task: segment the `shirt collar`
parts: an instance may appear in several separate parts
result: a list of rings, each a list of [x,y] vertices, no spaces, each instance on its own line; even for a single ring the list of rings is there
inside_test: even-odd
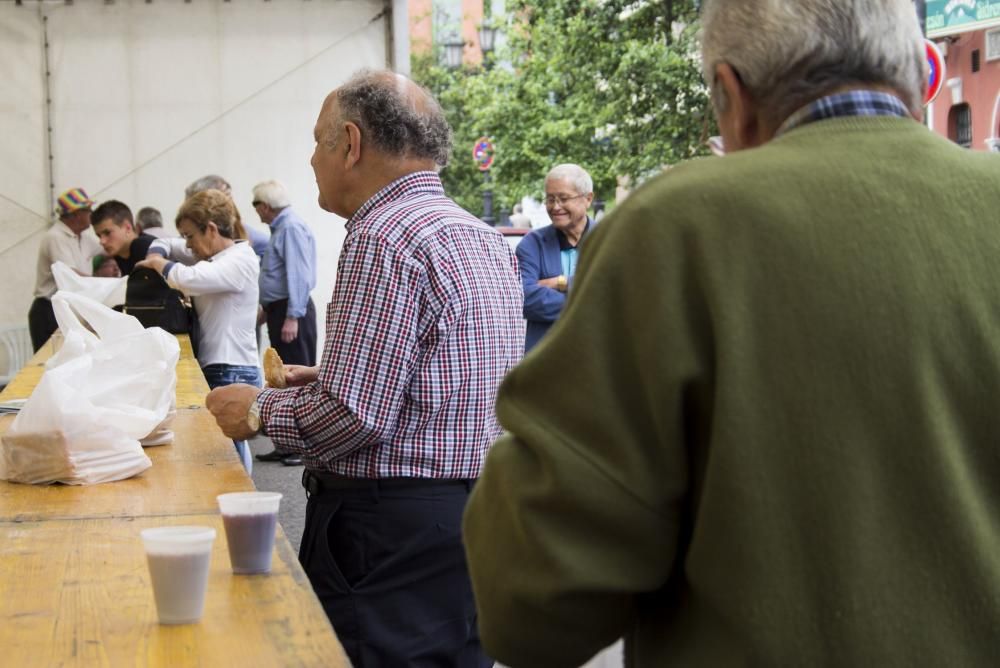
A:
[[[385,186],[368,199],[348,220],[346,226],[349,231],[374,209],[385,203],[419,194],[430,194],[440,196],[444,196],[444,189],[439,177],[435,172],[428,171],[412,172],[403,176]]]
[[[812,122],[839,117],[858,116],[885,116],[910,117],[910,113],[899,98],[889,93],[865,89],[858,89],[830,95],[818,99],[804,106],[789,116],[781,125],[775,134],[776,137],[793,129]]]
[[[61,220],[56,220],[54,226],[65,236],[75,238],[82,237],[82,234],[78,235]]]
[[[560,247],[560,250],[569,250],[578,248],[579,246],[590,231],[592,224],[592,220],[588,215],[586,225],[576,246],[570,245],[566,236],[562,231],[556,228],[556,232]]]
[[[289,211],[290,213],[291,207],[287,206],[282,208],[275,217],[269,224],[269,228],[273,230],[280,226],[288,216]]]

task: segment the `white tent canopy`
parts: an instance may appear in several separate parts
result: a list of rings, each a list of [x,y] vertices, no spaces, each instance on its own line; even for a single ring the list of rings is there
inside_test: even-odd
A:
[[[313,148],[312,129],[325,95],[361,67],[391,67],[391,48],[405,54],[405,34],[393,44],[394,7],[400,7],[405,26],[405,3],[376,0],[289,0],[226,2],[222,0],[136,0],[56,2],[25,1],[20,5],[4,2],[0,8],[0,140],[4,160],[0,162],[0,271],[6,295],[0,306],[0,324],[25,322],[33,291],[38,242],[51,221],[55,195],[67,188],[80,185],[96,200],[120,199],[134,210],[151,205],[161,210],[169,230],[187,184],[208,173],[220,174],[233,184],[235,198],[245,222],[262,227],[250,203],[253,184],[274,177],[287,184],[294,207],[314,229],[319,246],[320,274],[314,299],[321,314],[331,292],[343,229],[342,222],[316,206],[316,188],[309,161]]]

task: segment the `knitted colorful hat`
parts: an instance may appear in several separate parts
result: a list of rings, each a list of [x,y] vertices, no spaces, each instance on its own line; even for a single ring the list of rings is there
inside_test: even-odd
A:
[[[56,212],[59,217],[65,216],[82,209],[91,208],[96,202],[90,199],[85,191],[81,188],[70,188],[60,195],[57,200],[57,207]]]

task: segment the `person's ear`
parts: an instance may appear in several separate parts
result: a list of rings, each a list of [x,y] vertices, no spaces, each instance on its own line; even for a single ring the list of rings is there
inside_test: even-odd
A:
[[[351,169],[361,159],[361,132],[359,127],[352,122],[346,122],[345,127],[346,139],[345,146],[340,148],[344,151],[345,169]]]
[[[760,122],[757,105],[753,97],[734,68],[727,63],[721,63],[716,66],[715,74],[717,84],[726,98],[721,102],[717,115],[727,152],[753,147],[762,143]]]

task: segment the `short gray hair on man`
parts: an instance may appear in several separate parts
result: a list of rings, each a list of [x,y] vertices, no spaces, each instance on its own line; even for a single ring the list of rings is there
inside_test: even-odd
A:
[[[388,155],[433,160],[440,168],[448,164],[452,143],[452,134],[440,105],[427,90],[402,75],[386,70],[361,70],[337,90],[336,100],[340,111],[339,118],[329,118],[331,130],[338,122],[349,121],[356,124],[375,148]],[[329,149],[335,145],[336,135],[326,137],[325,143]]]
[[[209,174],[198,179],[190,184],[185,190],[185,198],[187,199],[197,193],[209,190],[218,190],[228,195],[232,196],[232,189],[230,184],[223,177],[213,174]]]
[[[160,211],[152,207],[143,207],[136,213],[136,221],[142,230],[153,228],[162,227],[162,216]]]
[[[578,194],[588,194],[593,192],[593,181],[588,172],[578,165],[570,163],[567,163],[558,165],[550,170],[546,176],[544,181],[557,180],[565,180],[572,183]]]
[[[285,208],[291,205],[289,196],[285,187],[282,183],[276,180],[266,180],[254,186],[252,191],[254,200],[262,202],[267,205],[272,209],[277,210]]]
[[[919,110],[922,105],[922,89],[926,74],[926,57],[913,0],[887,0],[876,2],[865,0],[704,0],[702,12],[702,56],[705,80],[712,89],[713,102],[718,110],[726,110],[725,94],[715,80],[716,65],[729,63],[770,121],[777,125],[797,109],[837,87],[855,85],[882,85],[895,90],[910,110]]]

